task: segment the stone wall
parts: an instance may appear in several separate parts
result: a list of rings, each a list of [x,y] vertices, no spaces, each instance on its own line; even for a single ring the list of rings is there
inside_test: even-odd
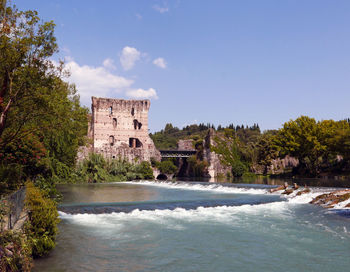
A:
[[[89,135],[92,140],[92,144],[90,148],[81,148],[79,155],[84,157],[88,151],[92,151],[96,153],[102,154],[107,158],[124,158],[131,162],[135,160],[148,161],[153,157],[157,160],[160,160],[160,155],[148,133],[148,113],[150,106],[150,100],[129,100],[92,97],[92,108],[91,121],[89,125]]]
[[[188,139],[186,140],[179,140],[177,146],[178,144],[178,150],[188,150],[190,151],[195,150],[193,146],[193,141],[192,139]]]

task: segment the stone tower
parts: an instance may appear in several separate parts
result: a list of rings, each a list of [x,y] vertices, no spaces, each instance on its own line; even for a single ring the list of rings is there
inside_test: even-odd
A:
[[[141,161],[149,161],[153,157],[160,161],[160,154],[149,135],[148,128],[148,113],[150,106],[150,100],[130,100],[103,98],[92,97],[91,135],[93,142],[93,151],[102,154],[107,158],[124,158],[131,162],[137,159]]]

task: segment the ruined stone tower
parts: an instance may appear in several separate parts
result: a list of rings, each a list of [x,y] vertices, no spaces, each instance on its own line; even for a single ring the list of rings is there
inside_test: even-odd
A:
[[[160,161],[160,154],[149,135],[148,128],[148,113],[150,106],[150,100],[130,100],[103,98],[92,97],[91,135],[93,142],[92,148],[94,152],[102,154],[107,158],[124,158],[131,162],[136,159],[149,161],[153,157]]]

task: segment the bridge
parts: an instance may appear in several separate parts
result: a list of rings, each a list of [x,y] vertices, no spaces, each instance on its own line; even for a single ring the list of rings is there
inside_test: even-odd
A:
[[[191,156],[196,154],[196,150],[160,150],[161,156],[163,158],[187,158]]]

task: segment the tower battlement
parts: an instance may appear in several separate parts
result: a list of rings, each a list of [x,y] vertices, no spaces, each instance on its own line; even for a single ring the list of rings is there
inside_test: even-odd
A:
[[[92,108],[101,109],[109,109],[111,106],[113,110],[120,111],[131,111],[132,107],[136,112],[143,111],[149,111],[150,105],[150,101],[148,100],[130,100],[120,99],[104,98],[92,97]]]

